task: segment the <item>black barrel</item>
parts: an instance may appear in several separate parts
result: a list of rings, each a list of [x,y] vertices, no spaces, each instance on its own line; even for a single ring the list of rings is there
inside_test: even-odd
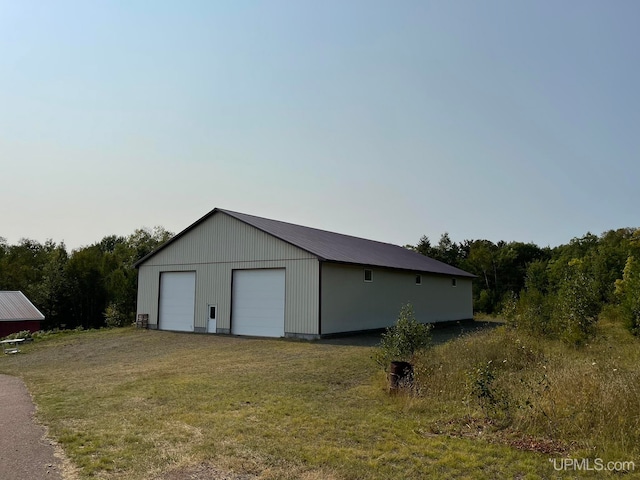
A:
[[[413,367],[410,363],[402,361],[394,361],[390,363],[389,376],[389,387],[391,391],[396,390],[402,387],[409,386],[413,383]]]

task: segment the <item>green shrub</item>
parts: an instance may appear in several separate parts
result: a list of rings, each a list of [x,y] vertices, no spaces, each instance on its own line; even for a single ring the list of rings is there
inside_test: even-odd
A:
[[[530,288],[521,292],[519,298],[514,295],[504,301],[504,305],[502,313],[509,325],[529,333],[536,335],[545,335],[550,334],[552,330],[551,319],[551,302],[550,297],[545,295],[535,288]]]
[[[634,256],[628,256],[623,273],[623,279],[615,281],[615,294],[620,303],[625,326],[633,335],[640,336],[640,262],[636,260]]]
[[[84,327],[79,326],[73,329],[64,329],[62,330],[57,328],[50,330],[43,330],[37,331],[32,333],[32,338],[36,341],[40,341],[45,340],[50,338],[54,338],[63,335],[67,335],[71,334],[85,331]],[[92,329],[86,330],[91,331]]]
[[[592,275],[588,271],[581,260],[574,259],[563,266],[563,277],[558,286],[557,291],[544,293],[535,286],[535,282],[530,282],[526,289],[522,290],[518,298],[514,294],[505,300],[502,312],[508,324],[524,332],[538,336],[546,336],[558,338],[571,345],[582,345],[596,334],[596,324],[601,306],[596,283]]]
[[[516,327],[516,321],[518,301],[519,299],[515,292],[510,291],[503,297],[502,302],[502,307],[500,311],[500,315],[506,320],[507,324],[511,324]]]
[[[475,299],[474,306],[474,310],[485,313],[492,313],[494,304],[495,303],[494,296],[492,291],[487,289],[483,289],[480,293],[477,299]]]
[[[487,361],[489,362],[479,364],[473,369],[467,372],[467,377],[469,397],[476,400],[487,418],[494,420],[499,420],[503,426],[507,424],[511,416],[510,408],[511,404],[508,392],[501,387],[499,380],[500,371],[505,369],[498,364],[494,364],[492,360]]]
[[[601,306],[598,300],[598,295],[593,277],[586,272],[582,262],[578,259],[569,262],[565,277],[561,283],[557,293],[552,318],[556,332],[561,340],[570,345],[580,345],[595,335],[595,329],[599,311]]]
[[[386,370],[391,361],[405,361],[413,364],[414,357],[417,353],[427,348],[431,341],[431,333],[432,325],[420,323],[416,320],[413,308],[411,304],[407,304],[402,306],[397,320],[395,325],[387,328],[381,337],[381,341],[375,354],[374,358],[379,365]]]
[[[10,339],[23,338],[25,339],[32,338],[32,333],[27,330],[23,330],[25,331],[16,332],[8,335],[3,339]]]
[[[120,308],[116,305],[114,303],[110,303],[106,309],[104,313],[106,326],[110,328],[119,327],[123,327],[127,325],[131,324],[126,314],[122,312]]]

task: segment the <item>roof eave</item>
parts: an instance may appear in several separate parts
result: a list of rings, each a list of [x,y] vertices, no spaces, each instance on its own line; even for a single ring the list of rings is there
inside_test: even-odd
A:
[[[362,267],[380,268],[397,271],[409,272],[418,274],[427,274],[451,277],[464,278],[471,278],[469,279],[477,278],[477,275],[472,274],[459,269],[459,272],[440,272],[417,268],[408,268],[370,263],[360,263],[327,259],[323,259],[322,262],[331,263],[342,265],[346,265]]]

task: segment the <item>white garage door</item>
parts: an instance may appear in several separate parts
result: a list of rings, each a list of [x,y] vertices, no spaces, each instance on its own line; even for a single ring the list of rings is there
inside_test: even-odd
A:
[[[269,337],[284,337],[285,276],[285,269],[267,269],[265,270],[237,270],[233,272],[232,313],[232,334],[241,335],[249,335]]]
[[[195,286],[196,272],[162,272],[160,278],[159,326],[158,328],[164,330],[187,331],[194,331]]]

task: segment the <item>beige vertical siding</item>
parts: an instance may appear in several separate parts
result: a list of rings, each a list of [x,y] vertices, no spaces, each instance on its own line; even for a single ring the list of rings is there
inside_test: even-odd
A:
[[[310,254],[223,213],[220,211],[184,235],[172,244],[149,259],[143,265],[171,265],[228,262],[234,262],[278,260],[295,260],[316,258]]]
[[[373,268],[373,282],[364,282],[364,267],[322,263],[321,309],[322,315],[321,333],[326,334],[388,327],[394,323],[402,305],[408,303],[413,305],[418,321],[426,323],[455,320],[469,319],[473,317],[472,302],[471,278],[456,278],[456,287],[452,286],[452,277],[422,273],[422,285],[415,285],[416,273]]]
[[[320,289],[319,280],[319,261],[315,258],[311,260],[289,262],[286,271],[285,317],[285,333],[290,334],[298,334],[315,336],[319,334],[319,293]]]
[[[217,304],[217,331],[229,331],[231,326],[231,293],[232,273],[234,269],[285,268],[286,273],[285,316],[285,333],[300,335],[318,335],[319,282],[318,261],[316,257],[298,248],[277,239],[222,213],[217,213],[141,265],[138,277],[138,313],[148,313],[150,325],[157,325],[160,273],[168,271],[196,271],[196,281],[195,330],[205,332],[208,326],[208,304]]]

